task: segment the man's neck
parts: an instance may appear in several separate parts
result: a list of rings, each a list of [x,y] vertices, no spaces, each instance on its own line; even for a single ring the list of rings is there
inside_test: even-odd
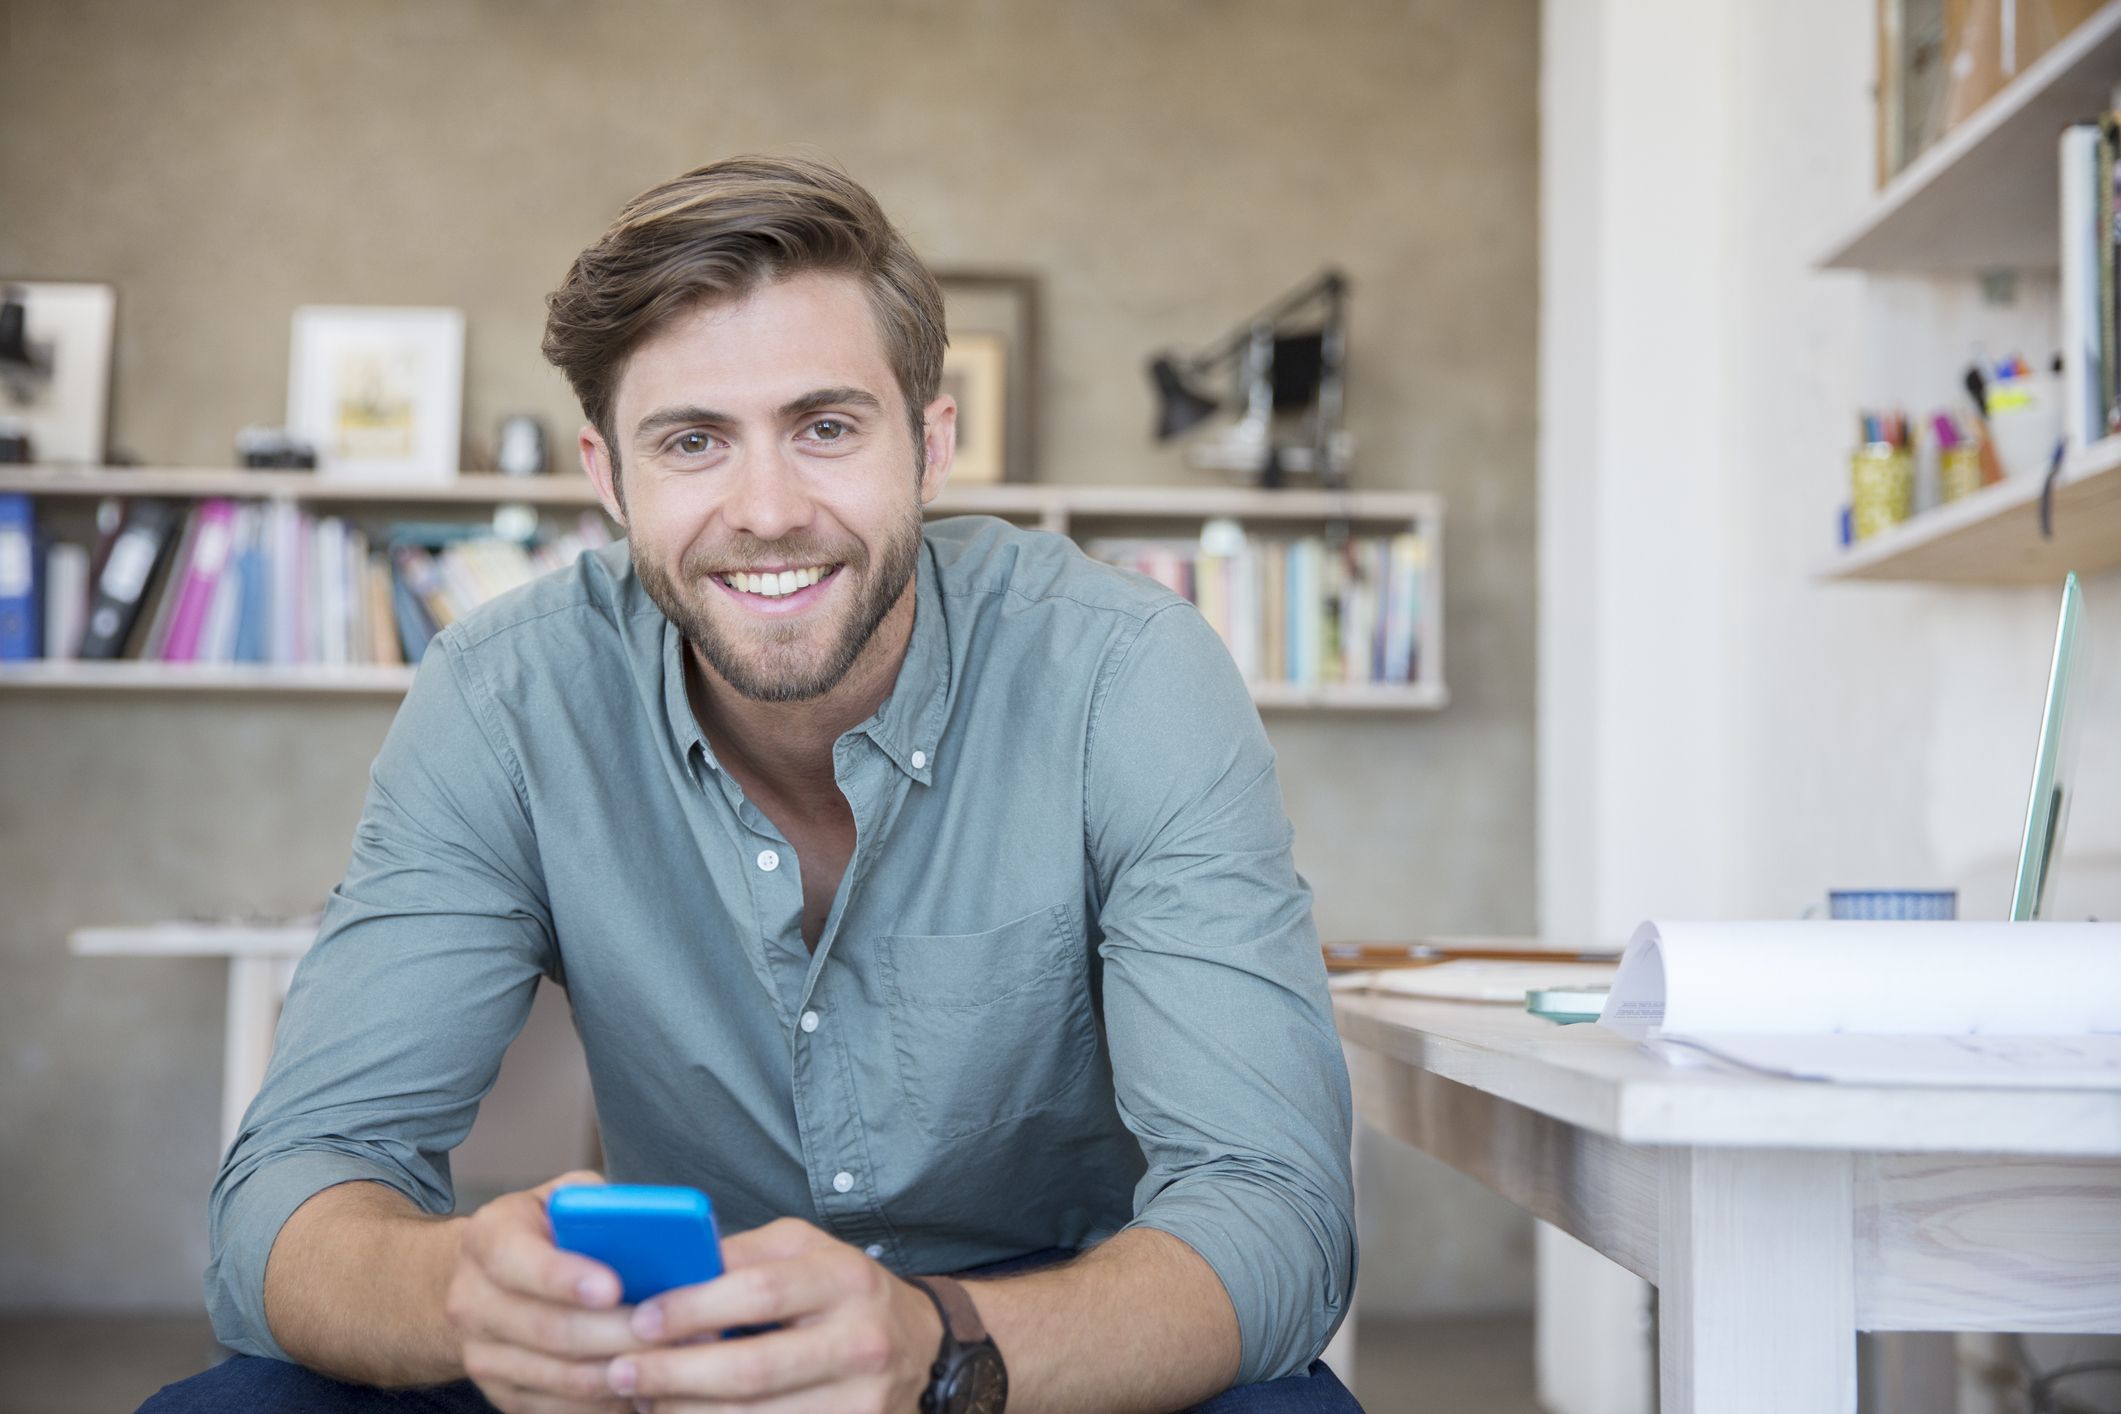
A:
[[[778,801],[806,810],[839,800],[832,750],[841,734],[869,719],[890,696],[909,647],[915,617],[916,580],[912,578],[845,677],[821,698],[798,702],[759,702],[737,693],[691,645],[687,645],[687,686],[694,714],[718,758],[743,780],[761,781]]]

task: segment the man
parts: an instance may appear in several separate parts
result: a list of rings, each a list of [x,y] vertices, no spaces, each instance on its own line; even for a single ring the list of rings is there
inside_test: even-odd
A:
[[[636,198],[551,297],[545,349],[582,399],[581,462],[628,537],[439,634],[377,761],[350,868],[291,992],[270,1074],[216,1185],[207,1297],[223,1341],[249,1356],[165,1391],[152,1408],[979,1410],[1014,1412],[1356,1407],[1315,1357],[1342,1315],[1353,1272],[1347,1088],[1269,748],[1241,680],[1206,623],[1179,598],[1084,559],[1069,542],[979,519],[921,523],[951,466],[956,407],[938,391],[945,324],[937,285],[865,190],[827,167],[745,158],[694,171]],[[590,1065],[611,1176],[707,1190],[725,1228],[725,1277],[626,1309],[609,1269],[554,1247],[539,1187],[453,1218],[447,1165],[544,975],[565,985]],[[406,1407],[366,1387],[437,1386]],[[901,1279],[1003,1266],[963,1282]]]

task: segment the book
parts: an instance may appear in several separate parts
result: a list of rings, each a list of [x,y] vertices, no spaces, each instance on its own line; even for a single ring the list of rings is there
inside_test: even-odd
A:
[[[67,660],[77,657],[86,625],[89,605],[91,551],[83,546],[62,542],[51,544],[45,553],[43,654],[49,660]]]
[[[29,496],[17,493],[0,493],[0,661],[28,661],[42,657],[43,611],[40,593],[42,579],[35,507]]]
[[[141,615],[142,601],[157,570],[163,564],[179,518],[172,504],[154,500],[136,500],[128,507],[124,526],[115,539],[99,577],[80,654],[83,659],[109,659],[119,656]]]
[[[2105,379],[2101,351],[2101,269],[2098,189],[2101,131],[2097,124],[2085,123],[2066,128],[2059,140],[2060,232],[2059,306],[2064,372],[2062,387],[2064,436],[2072,450],[2081,450],[2105,434],[2102,394]]]
[[[372,552],[365,567],[370,637],[369,660],[380,665],[402,665],[405,661],[396,614],[394,584],[387,556],[380,552]]]
[[[168,635],[158,656],[167,662],[194,662],[220,584],[233,550],[235,511],[234,502],[217,498],[202,502],[193,513],[190,549],[176,582],[176,601],[168,627]]]

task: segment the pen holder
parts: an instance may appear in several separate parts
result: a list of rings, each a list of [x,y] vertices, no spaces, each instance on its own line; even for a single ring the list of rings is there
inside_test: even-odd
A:
[[[1851,454],[1851,505],[1854,536],[1858,542],[1907,519],[1913,510],[1914,460],[1910,450],[1883,442],[1871,442],[1860,447]]]
[[[1987,421],[1998,459],[2006,477],[2045,476],[2063,431],[2059,379],[2053,375],[2035,375],[1997,381],[1989,386]]]
[[[1940,501],[1948,503],[1979,489],[1982,483],[1982,469],[1979,445],[1968,440],[1941,451],[1938,462]]]

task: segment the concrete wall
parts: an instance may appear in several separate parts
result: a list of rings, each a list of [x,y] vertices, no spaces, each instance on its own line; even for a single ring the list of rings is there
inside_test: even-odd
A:
[[[1440,490],[1448,499],[1450,711],[1420,718],[1273,717],[1301,857],[1329,936],[1528,931],[1533,924],[1533,467],[1538,27],[1537,4],[1378,0],[1088,0],[1057,6],[942,0],[580,4],[386,0],[358,4],[13,0],[0,20],[0,275],[109,280],[120,289],[113,443],[153,463],[225,463],[236,427],[282,417],[290,309],[305,302],[456,304],[469,316],[466,434],[483,439],[503,413],[531,409],[564,435],[577,418],[562,382],[536,355],[544,294],[624,199],[655,180],[729,152],[808,144],[868,182],[934,263],[1035,269],[1049,296],[1040,465],[1048,480],[1159,483],[1206,480],[1148,439],[1147,353],[1204,343],[1329,259],[1353,277],[1351,423],[1363,446],[1359,484]],[[388,704],[0,695],[0,1111],[0,1306],[190,1306],[204,1253],[202,1198],[211,1176],[221,991],[211,963],[68,960],[62,936],[80,923],[311,909],[339,873]],[[1429,1209],[1458,1242],[1366,1266],[1371,1309],[1527,1300],[1525,1229],[1451,1176],[1399,1162],[1374,1186]]]

